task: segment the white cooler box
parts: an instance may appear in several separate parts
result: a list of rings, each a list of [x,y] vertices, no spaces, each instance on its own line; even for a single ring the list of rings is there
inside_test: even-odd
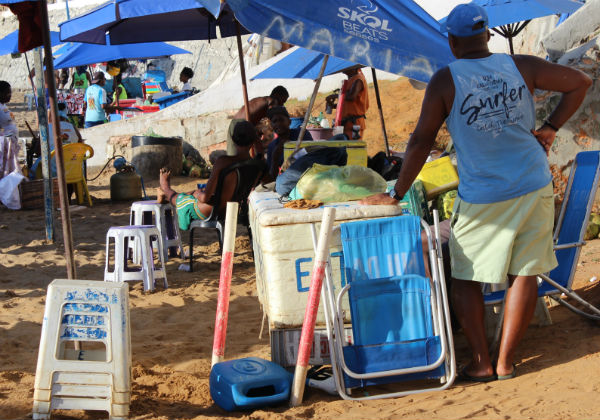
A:
[[[307,210],[285,209],[275,192],[255,192],[249,196],[249,216],[253,239],[254,257],[256,269],[256,281],[259,299],[268,317],[272,344],[272,359],[282,365],[295,364],[295,356],[289,353],[289,340],[298,341],[299,335],[293,331],[301,328],[307,301],[314,255],[310,225],[316,222],[318,233],[323,213],[323,208]],[[356,202],[328,204],[336,208],[336,225],[342,222],[394,216],[402,214],[401,206],[376,206],[360,205]],[[345,285],[345,278],[339,229],[331,237],[330,251],[334,285],[338,290]],[[321,305],[317,319],[317,328],[325,322],[323,310]],[[310,360],[314,364],[319,364],[324,359],[317,357]],[[288,347],[286,354],[279,354],[279,348]],[[282,330],[290,333],[288,338],[281,337]],[[349,314],[347,297],[343,305]]]

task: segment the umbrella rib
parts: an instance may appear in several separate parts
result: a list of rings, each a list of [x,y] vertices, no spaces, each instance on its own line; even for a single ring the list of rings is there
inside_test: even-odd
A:
[[[518,24],[513,34],[513,36],[515,36],[519,34],[527,25],[531,20],[525,20],[527,21],[520,22],[520,27]]]

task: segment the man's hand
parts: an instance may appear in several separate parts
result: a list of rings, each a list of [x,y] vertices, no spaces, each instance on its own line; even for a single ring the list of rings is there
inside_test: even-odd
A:
[[[367,197],[359,201],[359,204],[370,205],[397,205],[398,201],[390,196],[389,194],[383,193],[378,193],[380,194],[375,194]]]
[[[206,196],[205,192],[198,189],[196,189],[192,194],[199,202],[204,203],[206,202]]]
[[[551,147],[555,139],[556,131],[552,128],[546,125],[545,125],[536,130],[531,130],[532,134],[536,137],[537,140],[545,150],[548,156]]]

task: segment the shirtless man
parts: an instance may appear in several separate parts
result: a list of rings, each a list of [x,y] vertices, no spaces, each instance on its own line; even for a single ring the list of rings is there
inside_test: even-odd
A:
[[[289,97],[288,91],[282,86],[278,86],[274,88],[269,96],[260,97],[254,98],[249,101],[249,120],[254,126],[258,126],[261,119],[267,117],[267,111],[274,107],[283,106]],[[234,116],[229,126],[227,142],[227,154],[231,156],[236,152],[232,141],[232,136],[233,130],[237,123],[246,119],[245,106],[242,106]]]
[[[180,228],[187,231],[192,220],[204,220],[212,214],[214,203],[210,202],[215,193],[221,171],[233,164],[251,159],[250,150],[252,146],[258,139],[255,127],[247,121],[240,121],[233,130],[233,140],[236,150],[235,156],[220,156],[216,161],[209,179],[204,189],[197,189],[190,194],[178,193],[170,187],[170,172],[165,168],[160,169],[160,187],[157,192],[157,199],[159,203],[169,202],[176,206]],[[235,172],[232,172],[225,178],[219,208],[222,212],[226,203],[233,195],[237,181]]]

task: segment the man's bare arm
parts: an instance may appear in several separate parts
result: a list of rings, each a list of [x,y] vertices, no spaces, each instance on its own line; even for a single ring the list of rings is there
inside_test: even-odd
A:
[[[449,69],[445,68],[436,73],[429,82],[424,98],[420,115],[417,125],[409,140],[402,166],[395,188],[396,193],[401,197],[405,195],[424,164],[435,141],[436,136],[448,113],[445,95],[447,96],[453,85]],[[377,194],[360,201],[364,204],[396,204],[395,200],[385,194]]]
[[[532,93],[534,89],[558,92],[563,94],[560,101],[541,127],[531,132],[548,153],[555,139],[556,131],[565,124],[580,106],[592,81],[585,73],[573,68],[552,63],[534,56],[524,55],[514,56],[514,61]]]

